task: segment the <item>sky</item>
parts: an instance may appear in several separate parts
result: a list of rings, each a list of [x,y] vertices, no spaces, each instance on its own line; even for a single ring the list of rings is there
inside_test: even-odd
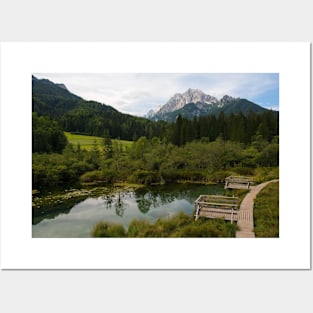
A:
[[[154,109],[163,105],[176,93],[183,93],[189,88],[202,90],[203,92],[219,99],[225,95],[247,99],[263,107],[275,110],[279,110],[279,73],[182,73],[125,73],[99,74],[97,73],[87,74],[45,73],[34,73],[35,77],[48,79],[53,82],[65,84],[69,91],[87,100],[92,100],[109,105],[124,113],[128,113],[133,115],[144,116],[149,110]]]

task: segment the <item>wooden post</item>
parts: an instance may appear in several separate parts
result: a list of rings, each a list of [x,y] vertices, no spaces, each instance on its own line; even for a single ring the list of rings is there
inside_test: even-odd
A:
[[[199,216],[200,205],[198,204],[196,204],[196,214],[195,221],[197,221]]]
[[[233,222],[233,208],[232,206],[231,217],[231,225]]]

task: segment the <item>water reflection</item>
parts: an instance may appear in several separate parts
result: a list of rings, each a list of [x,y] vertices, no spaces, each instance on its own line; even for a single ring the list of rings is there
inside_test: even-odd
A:
[[[103,200],[103,204],[105,208],[105,209],[110,210],[114,208],[117,216],[122,217],[123,217],[125,211],[128,205],[125,199],[128,195],[130,193],[126,192],[123,192],[119,191],[115,193],[117,194],[109,195],[105,195],[100,198]]]
[[[86,196],[82,197],[78,197],[73,199],[69,199],[66,201],[59,202],[48,204],[50,205],[44,205],[38,208],[33,207],[32,210],[32,224],[35,225],[41,222],[42,220],[47,219],[53,219],[59,215],[62,214],[69,214],[72,208],[87,198]]]
[[[74,202],[72,198],[70,203],[63,202],[64,211],[59,210],[52,214],[49,210],[37,217],[35,223],[33,223],[33,237],[89,237],[92,229],[95,224],[100,221],[104,221],[121,224],[127,229],[132,220],[137,219],[145,219],[151,222],[155,222],[160,217],[170,216],[179,212],[184,212],[191,215],[194,208],[194,202],[200,194],[223,194],[224,190],[222,186],[184,185],[146,187],[135,190],[109,192],[95,195],[89,194],[87,198],[81,199],[79,203]],[[41,212],[45,211],[43,207]]]
[[[127,204],[124,202],[122,198],[125,197],[125,194],[118,192],[117,199],[114,204],[116,215],[122,217],[124,214],[126,207],[127,209]]]
[[[179,199],[183,199],[193,204],[195,200],[199,194],[193,190],[197,187],[189,189],[190,187],[184,189],[184,186],[180,186],[179,189],[176,184],[175,186],[168,186],[164,187],[160,186],[152,188],[142,188],[135,191],[135,197],[139,210],[144,214],[148,212],[151,208],[155,208],[169,204]]]
[[[141,213],[145,214],[149,212],[150,208],[153,203],[150,199],[145,198],[145,196],[141,197],[143,198],[136,198],[136,202]]]

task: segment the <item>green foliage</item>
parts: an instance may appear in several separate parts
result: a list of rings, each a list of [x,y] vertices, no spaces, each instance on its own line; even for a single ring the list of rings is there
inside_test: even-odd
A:
[[[39,117],[36,113],[32,113],[32,152],[44,152],[49,153],[54,152],[61,153],[64,148],[68,142],[63,132],[60,128],[57,123],[47,116],[43,116]]]
[[[41,190],[53,187],[58,187],[72,183],[78,183],[80,175],[96,168],[89,162],[90,158],[90,152],[82,150],[75,150],[72,145],[67,145],[62,154],[50,153],[51,154],[43,153],[32,153],[32,177],[33,189]]]
[[[71,93],[64,87],[53,83],[45,79],[37,79],[33,76],[32,83],[32,98],[33,112],[37,112],[40,115],[46,115],[57,121],[65,131],[98,136],[103,136],[105,130],[108,130],[112,138],[118,138],[126,140],[132,140],[135,132],[139,136],[146,136],[151,139],[154,136],[160,137],[165,123],[163,122],[153,122],[145,118],[132,116],[127,114],[120,113],[112,107],[104,104],[93,101],[87,101]]]
[[[279,183],[272,183],[267,186],[260,192],[256,198],[254,205],[254,230],[256,237],[279,237]]]
[[[168,218],[160,218],[153,224],[152,224],[145,220],[140,220],[136,219],[131,222],[128,228],[126,235],[128,237],[159,237],[157,238],[164,237],[235,237],[235,233],[237,229],[237,225],[222,220],[200,219],[196,222],[195,222],[193,217],[182,212]],[[99,237],[107,237],[106,223],[99,223],[93,228],[98,230],[93,232],[93,236],[97,235]]]
[[[80,182],[84,183],[99,182],[112,182],[117,176],[115,175],[113,170],[109,169],[104,169],[100,170],[96,170],[87,172],[80,176]]]
[[[148,237],[148,235],[150,232],[150,225],[148,221],[144,220],[140,220],[134,219],[130,224],[128,228],[128,234],[127,232],[128,237],[139,237],[143,238],[144,237]]]
[[[58,118],[67,111],[72,109],[76,107],[81,98],[70,93],[67,89],[63,88],[59,85],[55,84],[50,81],[46,79],[37,79],[34,77],[32,77],[32,100],[33,112],[37,112],[39,116],[40,115],[47,115],[54,119]]]
[[[79,145],[81,149],[90,150],[88,151],[92,150],[95,144],[98,146],[104,145],[103,144],[104,137],[91,136],[87,135],[65,132],[64,133],[67,138],[69,143],[74,144],[72,145],[77,146]],[[132,141],[121,140],[117,139],[112,139],[111,141],[113,147],[116,143],[117,144],[122,147],[123,151],[124,151],[131,147],[133,143]]]
[[[141,137],[130,146],[126,147],[113,140],[112,145],[112,152],[113,158],[106,158],[96,140],[89,151],[81,149],[80,145],[75,146],[67,145],[62,155],[34,154],[33,159],[33,176],[34,188],[41,188],[55,186],[60,186],[69,182],[80,181],[89,183],[99,181],[111,182],[124,181],[146,185],[179,181],[223,182],[224,178],[230,175],[247,175],[255,176],[256,181],[260,182],[278,177],[278,149],[278,144],[268,144],[260,152],[251,146],[244,146],[243,144],[224,140],[220,138],[213,142],[201,141],[194,141],[178,147],[154,137],[150,140],[145,137]]]
[[[103,181],[104,179],[103,174],[101,170],[93,170],[95,171],[91,171],[87,172],[80,176],[80,181],[82,182],[86,182]]]
[[[94,227],[92,231],[92,236],[95,237],[114,237],[119,238],[124,237],[127,235],[123,226],[118,224],[113,224],[105,222],[98,222]]]
[[[103,154],[105,159],[109,159],[113,157],[113,150],[112,141],[110,136],[108,130],[105,130],[104,134],[103,145]]]
[[[268,145],[267,145],[256,158],[256,162],[262,166],[278,166],[279,160],[279,145],[275,143],[273,143]]]
[[[275,179],[279,178],[279,168],[277,167],[259,167],[254,170],[254,174],[255,182],[258,183]]]
[[[142,170],[138,169],[140,170],[136,170],[128,177],[128,181],[132,183],[149,185],[153,183],[159,182],[159,179],[155,172],[146,170]]]
[[[242,111],[235,114],[226,114],[222,112],[218,115],[209,115],[197,117],[192,120],[183,117],[179,114],[176,119],[175,123],[168,125],[169,135],[167,139],[177,146],[181,146],[191,141],[206,138],[211,141],[216,141],[218,137],[219,137],[226,141],[241,142],[239,143],[249,144],[253,142],[253,146],[260,151],[278,135],[278,112],[274,111],[263,111],[258,113],[254,112],[246,112]]]

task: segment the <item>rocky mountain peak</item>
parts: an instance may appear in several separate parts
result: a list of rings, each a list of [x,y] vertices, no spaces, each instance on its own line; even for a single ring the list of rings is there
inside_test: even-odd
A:
[[[178,93],[171,97],[167,103],[166,103],[156,112],[157,114],[171,112],[178,110],[182,108],[187,104],[191,103],[200,104],[198,105],[202,106],[205,104],[213,104],[219,102],[216,98],[206,94],[199,89],[193,89],[189,88],[188,90],[183,93]]]
[[[157,120],[175,121],[175,118],[180,114],[185,117],[190,118],[211,114],[218,114],[223,111],[226,114],[242,112],[246,113],[250,111],[257,112],[263,112],[265,109],[256,104],[245,99],[232,97],[233,96],[225,95],[219,100],[211,95],[206,94],[199,89],[193,89],[189,88],[183,93],[177,93],[170,98],[164,105],[154,111],[150,111],[147,115],[148,119]]]

